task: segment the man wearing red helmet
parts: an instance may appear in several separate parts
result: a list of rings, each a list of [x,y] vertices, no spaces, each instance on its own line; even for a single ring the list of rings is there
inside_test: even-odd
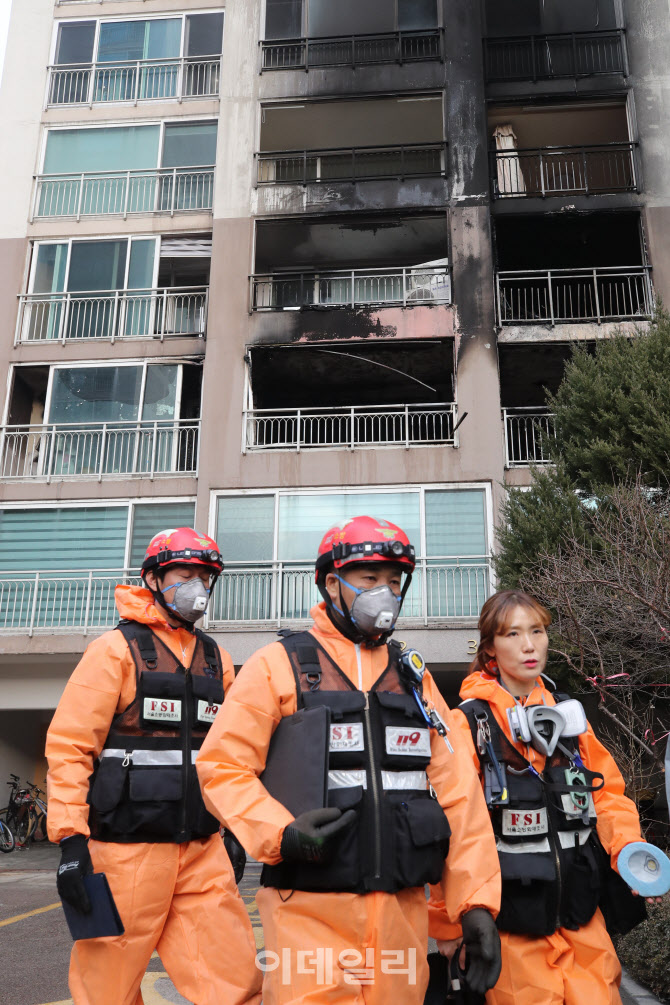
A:
[[[254,965],[255,942],[246,909],[237,889],[232,865],[219,836],[219,823],[204,807],[193,762],[235,676],[230,656],[194,624],[205,612],[212,587],[224,567],[216,542],[190,528],[161,531],[150,541],[141,570],[145,587],[117,585],[115,598],[121,622],[89,645],[66,687],[47,734],[49,838],[62,846],[56,885],[61,898],[84,915],[92,910],[83,877],[92,872],[105,873],[126,932],[120,937],[76,941],[72,950],[69,983],[75,1005],[142,1005],[141,980],[155,948],[179,991],[195,1005],[239,1005],[260,1002],[260,978]],[[234,844],[225,844],[235,856]]]
[[[257,902],[265,931],[264,1000],[271,1005],[330,1000],[346,1005],[422,1004],[428,978],[426,882],[441,883],[449,916],[460,920],[469,954],[471,987],[482,991],[494,984],[499,972],[499,942],[493,919],[499,907],[500,883],[494,840],[482,794],[464,745],[449,732],[450,714],[418,653],[402,655],[401,646],[389,641],[415,566],[414,550],[400,527],[363,515],[331,529],[320,544],[315,579],[323,600],[310,611],[315,622],[309,632],[291,633],[253,655],[243,667],[199,754],[197,766],[206,806],[233,830],[246,849],[264,865]],[[274,777],[299,787],[302,778],[269,748],[274,732],[284,718],[326,706],[327,804],[295,814],[268,792],[261,779],[269,758]]]

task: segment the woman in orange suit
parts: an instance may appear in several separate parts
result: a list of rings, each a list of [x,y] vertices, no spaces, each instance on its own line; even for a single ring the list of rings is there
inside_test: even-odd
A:
[[[126,932],[122,936],[77,940],[72,951],[69,979],[74,1005],[142,1005],[141,980],[155,948],[179,991],[194,1005],[259,1005],[260,976],[256,967],[253,931],[214,818],[204,808],[192,762],[235,676],[229,655],[195,627],[223,566],[216,542],[188,527],[160,532],[149,543],[142,570],[146,587],[117,586],[115,597],[122,623],[90,644],[68,682],[47,735],[49,838],[62,848],[57,880],[60,897],[83,915],[91,910],[84,877],[93,871],[105,873]]]
[[[613,869],[624,846],[642,839],[636,805],[624,795],[624,781],[612,757],[596,738],[579,705],[564,695],[550,691],[540,677],[547,663],[549,612],[528,594],[515,590],[495,594],[484,604],[479,623],[481,638],[476,658],[460,692],[463,702],[453,714],[481,779],[493,825],[502,872],[502,904],[497,922],[501,937],[502,969],[498,983],[486,996],[487,1005],[620,1005],[620,966],[598,904],[608,855]],[[438,890],[431,891],[430,930],[443,954],[451,957],[458,944],[459,928],[450,923]]]
[[[334,1005],[421,1005],[427,982],[427,910],[423,884],[441,880],[448,918],[461,924],[471,960],[471,980],[481,991],[494,984],[498,973],[498,939],[494,922],[499,896],[499,875],[493,836],[478,781],[463,741],[450,733],[443,736],[425,718],[431,713],[450,726],[450,714],[428,672],[408,688],[400,646],[389,640],[415,565],[414,550],[403,531],[388,521],[361,515],[329,530],[321,542],[316,563],[316,582],[324,600],[311,610],[314,623],[308,632],[294,633],[260,650],[243,666],[196,762],[206,805],[226,823],[248,851],[265,865],[257,900],[265,937],[263,1005],[328,1002]],[[275,729],[298,710],[325,707],[330,711],[330,729],[323,723],[327,776],[328,804],[294,814],[268,791],[261,779]],[[275,775],[290,771],[285,784],[300,789],[303,772],[273,761]]]

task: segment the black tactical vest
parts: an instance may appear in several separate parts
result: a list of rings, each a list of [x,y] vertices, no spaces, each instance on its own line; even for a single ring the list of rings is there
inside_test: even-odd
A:
[[[450,831],[446,815],[429,788],[426,773],[431,758],[430,731],[413,696],[406,691],[399,674],[398,645],[390,642],[388,666],[368,693],[357,689],[310,633],[295,633],[282,640],[295,675],[298,707],[326,706],[330,713],[330,735],[328,764],[328,806],[357,810],[356,823],[344,832],[332,862],[325,864],[284,862],[263,868],[261,881],[264,886],[312,891],[393,892],[440,881],[449,846]]]
[[[478,750],[500,862],[502,879],[502,904],[496,925],[503,931],[534,936],[550,935],[559,927],[575,930],[589,921],[597,909],[601,892],[603,850],[595,830],[596,814],[591,793],[602,787],[602,777],[572,759],[580,751],[575,738],[561,741],[571,757],[557,749],[547,762],[541,775],[537,774],[500,729],[488,702],[474,698],[459,705],[468,720],[476,749],[479,723],[485,721],[490,728],[492,748],[505,782],[506,797],[501,799],[495,770],[490,757]],[[571,767],[582,774],[583,782],[570,771]]]
[[[116,627],[126,639],[136,667],[137,696],[126,709],[115,716],[92,775],[89,795],[91,836],[98,840],[123,843],[142,842],[182,842],[211,835],[219,829],[219,823],[204,807],[194,763],[195,757],[224,698],[222,666],[218,647],[210,637],[196,629],[196,645],[190,667],[186,668],[149,628],[136,622],[123,621]]]

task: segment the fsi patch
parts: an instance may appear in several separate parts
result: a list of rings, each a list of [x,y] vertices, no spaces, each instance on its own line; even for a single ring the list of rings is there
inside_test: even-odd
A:
[[[502,816],[502,835],[507,836],[525,836],[548,833],[547,811],[545,807],[535,810],[520,810],[504,809]]]
[[[181,700],[150,698],[144,698],[144,720],[173,721],[181,721],[182,714],[181,709],[182,704]]]
[[[198,712],[197,716],[199,721],[206,722],[213,722],[219,710],[220,706],[216,704],[211,704],[203,700],[198,700]]]
[[[386,741],[386,752],[390,754],[403,754],[430,757],[431,751],[429,730],[424,728],[398,727],[387,726],[385,731]]]
[[[360,751],[364,750],[364,744],[363,723],[350,723],[348,724],[331,724],[330,729],[330,740],[329,749],[332,751]]]

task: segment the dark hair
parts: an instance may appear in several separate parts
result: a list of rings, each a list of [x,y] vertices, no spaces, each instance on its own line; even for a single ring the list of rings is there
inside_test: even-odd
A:
[[[495,636],[502,633],[508,625],[513,609],[519,606],[534,612],[546,629],[551,622],[551,614],[538,600],[523,591],[515,589],[495,593],[485,602],[480,613],[478,625],[481,636],[476,655],[470,667],[470,672],[481,670],[487,671],[487,665],[492,658],[486,650],[492,648]]]

